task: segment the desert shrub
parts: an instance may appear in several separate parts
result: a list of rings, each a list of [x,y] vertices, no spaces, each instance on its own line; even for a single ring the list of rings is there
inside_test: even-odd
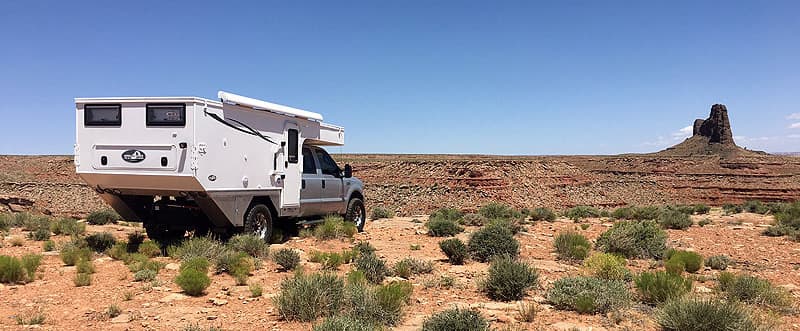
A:
[[[470,226],[482,226],[488,223],[488,219],[485,217],[479,214],[466,214],[460,219],[459,223],[463,225]]]
[[[228,246],[235,251],[242,251],[255,258],[262,258],[268,256],[269,250],[269,245],[262,239],[257,236],[250,234],[240,234],[231,238],[228,243]]]
[[[341,253],[331,252],[321,252],[315,251],[311,253],[309,261],[316,263],[321,263],[323,269],[328,270],[333,270],[338,269],[338,267],[345,263],[343,255]]]
[[[673,274],[678,275],[682,274],[685,270],[685,265],[682,261],[675,259],[677,260],[668,260],[664,262],[664,265],[666,272]]]
[[[616,223],[608,230],[599,236],[595,244],[599,250],[609,253],[617,253],[629,258],[660,258],[663,254],[666,247],[666,235],[665,231],[661,229],[655,221],[621,221]]]
[[[89,248],[96,252],[103,252],[112,247],[116,242],[116,240],[112,234],[107,232],[103,232],[90,235],[85,238],[87,244]]]
[[[300,257],[299,253],[292,249],[287,248],[283,248],[276,251],[272,254],[272,259],[284,270],[291,270],[295,269],[298,265],[300,261]]]
[[[218,255],[216,259],[214,260],[215,270],[216,273],[228,273],[232,275],[235,268],[238,264],[243,263],[243,260],[249,258],[249,256],[247,253],[229,250],[226,251]]]
[[[73,279],[75,287],[82,287],[91,285],[92,279],[92,278],[91,274],[83,273],[77,273],[74,279]]]
[[[678,275],[662,271],[658,271],[654,273],[645,272],[635,277],[634,282],[636,288],[642,301],[651,304],[660,304],[670,300],[679,298],[691,290],[692,280]]]
[[[127,248],[129,253],[134,253],[138,252],[140,246],[145,240],[145,235],[139,231],[134,231],[136,232],[129,233],[127,237]]]
[[[40,325],[44,324],[47,318],[42,308],[35,308],[37,309],[30,310],[14,316],[15,322],[19,325],[31,326],[36,325]]]
[[[215,260],[217,256],[226,251],[226,248],[217,240],[211,237],[193,237],[180,243],[179,246],[170,246],[167,251],[169,256],[177,258],[184,261],[197,257],[203,257],[209,260]]]
[[[210,284],[211,281],[207,274],[209,265],[208,260],[204,257],[195,257],[182,262],[180,269],[179,274],[175,279],[175,283],[179,285],[184,292],[192,296],[200,296]]]
[[[675,209],[664,209],[659,216],[658,222],[663,228],[670,229],[678,229],[682,230],[690,227],[693,223],[689,215],[679,210]]]
[[[630,300],[630,294],[625,283],[621,281],[603,279],[591,277],[569,277],[557,280],[553,283],[553,287],[547,292],[547,300],[551,302],[556,308],[566,310],[572,310],[581,313],[587,313],[591,314],[600,312],[604,313],[608,311],[623,307],[628,305]]]
[[[626,268],[627,262],[625,258],[620,256],[608,253],[598,253],[590,255],[584,262],[584,267],[589,271],[590,275],[599,278],[611,280],[630,280],[632,276],[629,270]]]
[[[24,282],[26,278],[26,272],[22,265],[21,261],[15,257],[0,255],[0,283],[20,283]]]
[[[24,240],[22,237],[18,236],[12,236],[10,240],[10,244],[15,247],[19,247],[23,246],[25,241]]]
[[[354,317],[344,316],[333,316],[324,319],[322,322],[313,326],[313,331],[373,331],[377,328],[374,326]]]
[[[743,212],[743,210],[742,206],[734,204],[728,203],[722,206],[724,213],[729,215],[731,214],[735,214]]]
[[[557,217],[555,213],[552,209],[541,207],[532,210],[529,215],[532,221],[546,221],[550,222],[555,221]]]
[[[340,310],[344,293],[344,281],[332,273],[318,273],[310,274],[296,273],[293,277],[285,279],[281,284],[280,293],[275,297],[274,302],[280,316],[285,320],[307,322],[313,321],[320,317],[332,316]]]
[[[712,299],[690,298],[668,301],[660,310],[655,319],[663,331],[696,331],[719,330],[759,330],[758,325],[747,309],[735,303]]]
[[[78,273],[82,273],[91,274],[95,273],[95,268],[91,260],[86,260],[80,259],[76,264],[76,270]]]
[[[427,277],[422,280],[422,284],[423,288],[453,288],[456,284],[456,280],[454,277],[444,274],[437,277],[433,276],[431,277]]]
[[[12,218],[9,214],[1,213],[0,214],[0,232],[6,232],[10,229],[13,224],[13,222]]]
[[[353,250],[359,253],[357,254],[360,255],[373,254],[376,250],[376,248],[366,241],[360,241],[354,245]]]
[[[719,288],[729,300],[734,300],[754,304],[778,307],[778,308],[791,306],[792,302],[790,295],[784,290],[774,286],[767,280],[754,276],[743,274],[737,275],[727,272],[723,272],[718,276]]]
[[[35,231],[39,229],[47,229],[49,232],[50,224],[50,218],[46,216],[33,216],[25,218],[22,224],[23,229],[26,231]]]
[[[235,278],[236,284],[240,286],[247,285],[247,281],[251,273],[254,268],[253,258],[249,256],[245,255],[235,264],[230,268],[232,268],[229,273]]]
[[[481,207],[478,212],[479,214],[489,220],[496,219],[516,219],[521,218],[521,214],[513,208],[505,204],[495,202],[491,202]]]
[[[374,254],[364,254],[355,259],[355,263],[356,269],[364,273],[367,280],[372,283],[377,284],[381,283],[387,274],[389,272],[385,262]]]
[[[464,228],[455,220],[450,219],[442,217],[431,218],[426,224],[427,229],[430,236],[441,237],[446,237],[453,236],[464,231]]]
[[[441,208],[431,213],[429,219],[433,219],[436,218],[450,220],[458,222],[463,218],[464,214],[459,210],[455,208]]]
[[[695,204],[691,207],[693,207],[693,211],[695,214],[702,215],[707,214],[709,213],[711,209],[712,208],[707,205],[703,204]]]
[[[90,260],[92,256],[92,251],[87,248],[82,248],[76,245],[72,244],[68,244],[61,248],[60,257],[63,263],[68,266],[73,266],[80,260]]]
[[[490,266],[487,279],[481,282],[480,287],[482,291],[486,293],[489,298],[493,300],[506,301],[519,300],[523,298],[529,289],[537,285],[538,279],[538,272],[531,266],[526,263],[516,261],[509,257],[498,257],[493,260]]]
[[[154,271],[149,269],[143,269],[136,272],[133,277],[134,281],[141,282],[147,281],[151,281],[155,280],[157,276],[157,272]]]
[[[103,225],[111,223],[115,223],[121,220],[121,218],[116,212],[112,210],[107,209],[105,210],[95,211],[89,214],[86,219],[87,223],[94,225]]]
[[[351,239],[357,231],[355,224],[351,222],[345,222],[341,216],[333,215],[325,216],[323,223],[318,225],[314,228],[314,236],[320,240],[327,240],[346,237]]]
[[[463,264],[468,255],[467,247],[460,239],[456,238],[451,238],[442,241],[438,244],[443,253],[447,256],[448,260],[451,264],[458,265]]]
[[[741,205],[742,210],[746,212],[761,214],[765,214],[769,212],[770,210],[767,205],[763,204],[761,201],[755,200],[750,200]]]
[[[375,287],[372,293],[365,293],[373,298],[366,297],[367,307],[374,307],[371,309],[366,309],[362,310],[359,308],[351,312],[351,316],[362,318],[371,323],[377,325],[387,325],[392,326],[400,322],[403,312],[403,307],[409,303],[413,288],[412,283],[405,281],[395,282],[397,281]],[[358,301],[354,302],[350,301],[351,309],[358,304]],[[373,301],[373,303],[368,302]]]
[[[161,262],[149,259],[147,256],[138,253],[128,255],[128,259],[125,261],[128,265],[129,270],[133,273],[138,272],[142,270],[151,270],[155,272],[159,271],[163,268],[165,264]]]
[[[76,220],[71,218],[61,218],[51,223],[50,230],[56,235],[79,235],[85,232],[85,223],[80,223]]]
[[[161,248],[156,242],[152,241],[146,241],[139,245],[137,252],[148,257],[157,257],[161,255]]]
[[[763,235],[771,237],[779,237],[787,235],[790,235],[796,232],[793,228],[783,225],[778,224],[780,225],[774,225],[767,228],[762,232]]]
[[[488,226],[499,226],[504,227],[508,229],[515,235],[519,233],[524,231],[525,229],[521,222],[521,219],[515,218],[510,218],[506,219],[493,219],[488,221]]]
[[[41,263],[42,255],[34,254],[26,254],[20,258],[21,265],[25,271],[26,281],[27,282],[33,281],[35,277],[35,273]]]
[[[725,270],[728,266],[732,264],[732,259],[726,255],[716,255],[708,257],[705,261],[705,265],[709,266],[711,269],[718,270]]]
[[[426,319],[423,323],[422,330],[425,331],[489,331],[489,321],[478,312],[473,310],[454,307],[435,314]]]
[[[263,287],[259,284],[250,284],[248,287],[249,290],[251,294],[251,297],[255,298],[256,297],[261,297],[263,294]]]
[[[586,237],[578,233],[569,231],[558,234],[555,238],[553,243],[557,254],[560,259],[569,260],[584,260],[591,250],[591,244]]]
[[[108,256],[116,260],[126,260],[129,254],[128,251],[128,246],[126,242],[118,242],[112,246],[107,252]]]
[[[421,249],[421,245],[419,244],[411,244],[409,247],[410,250],[417,251]]]
[[[373,219],[391,218],[395,216],[395,212],[385,207],[381,207],[379,206],[372,209],[370,217]]]
[[[787,232],[797,232],[800,228],[800,201],[788,205],[780,211],[775,213],[776,226],[783,227],[792,230]]]
[[[695,252],[686,251],[680,250],[675,250],[671,249],[666,252],[665,257],[666,262],[674,261],[678,261],[682,264],[685,271],[690,273],[694,273],[698,271],[702,268],[703,264],[703,256]]]
[[[537,315],[539,310],[537,305],[533,303],[520,302],[517,309],[517,320],[522,322],[529,323],[534,322],[535,318]]]
[[[29,233],[28,234],[28,238],[37,241],[42,241],[49,240],[51,235],[50,229],[48,228],[39,228]]]
[[[576,206],[565,211],[563,215],[575,221],[579,221],[586,218],[595,217],[601,217],[601,211],[596,208],[588,206]]]
[[[670,210],[669,209],[678,211],[682,213],[687,215],[691,215],[694,214],[694,208],[692,205],[688,205],[680,204],[682,205],[668,206],[664,209]]]
[[[407,278],[413,275],[426,274],[433,272],[433,263],[430,261],[425,261],[413,258],[407,257],[395,263],[393,269],[394,275],[400,277]]]
[[[23,226],[30,221],[35,218],[33,215],[27,212],[19,212],[21,213],[17,213],[13,214],[13,217],[9,217],[9,224],[13,227],[18,227]]]
[[[43,251],[47,252],[54,251],[55,249],[55,242],[51,240],[48,240],[43,243]]]
[[[698,221],[698,226],[703,227],[706,225],[710,224],[713,222],[708,218],[703,218],[702,220]]]
[[[489,262],[493,257],[507,255],[513,257],[519,256],[519,242],[513,236],[512,231],[505,227],[494,225],[488,225],[476,231],[470,238],[467,245],[471,257],[480,262]]]
[[[580,224],[580,228],[583,230],[587,230],[591,225],[587,223],[582,223],[584,224]]]
[[[614,209],[611,214],[611,217],[615,219],[621,219],[632,220],[636,219],[635,214],[636,216],[636,207],[632,206],[624,206],[626,207],[622,207]]]

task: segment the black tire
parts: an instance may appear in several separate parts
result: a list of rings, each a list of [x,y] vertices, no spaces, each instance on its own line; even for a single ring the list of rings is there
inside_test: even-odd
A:
[[[359,198],[351,198],[348,204],[347,210],[345,216],[345,220],[355,223],[356,226],[359,232],[363,232],[364,226],[366,222],[366,214],[365,207],[363,201]]]
[[[254,204],[248,211],[245,217],[244,224],[244,234],[252,234],[260,238],[269,244],[273,229],[273,224],[271,211],[266,205],[260,204]]]

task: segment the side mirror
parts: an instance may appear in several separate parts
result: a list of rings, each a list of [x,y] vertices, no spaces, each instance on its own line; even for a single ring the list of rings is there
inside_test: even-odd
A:
[[[349,164],[345,164],[344,169],[344,177],[347,178],[351,178],[352,176],[352,168]]]

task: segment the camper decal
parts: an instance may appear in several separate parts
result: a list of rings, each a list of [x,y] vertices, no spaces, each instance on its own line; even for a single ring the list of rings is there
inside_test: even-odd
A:
[[[128,150],[122,153],[122,159],[127,162],[133,163],[137,163],[143,161],[145,158],[145,153],[139,150]]]

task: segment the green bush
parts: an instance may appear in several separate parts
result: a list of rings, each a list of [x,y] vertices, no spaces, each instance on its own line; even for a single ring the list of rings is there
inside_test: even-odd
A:
[[[557,280],[553,283],[553,287],[547,292],[547,298],[556,308],[566,310],[571,310],[581,313],[604,313],[615,309],[624,307],[628,305],[630,301],[630,294],[625,283],[621,281],[601,279],[592,277],[569,277]]]
[[[51,240],[48,240],[43,243],[43,251],[48,252],[54,251],[55,249],[55,242]]]
[[[661,271],[654,272],[656,273],[645,272],[635,277],[634,282],[636,288],[642,301],[649,304],[660,304],[670,300],[679,298],[690,291],[692,286],[692,280],[672,273]]]
[[[312,252],[310,260],[311,262],[320,263],[322,264],[322,268],[326,270],[335,270],[339,268],[345,262],[345,258],[342,253],[330,252]]]
[[[495,202],[491,202],[481,207],[478,212],[479,214],[489,220],[496,219],[517,219],[521,218],[521,214],[513,208],[505,204]]]
[[[393,218],[395,215],[394,211],[391,210],[385,207],[380,207],[380,206],[372,209],[371,214],[371,219]]]
[[[493,257],[507,255],[511,257],[515,257],[519,255],[519,242],[513,236],[512,231],[505,227],[496,225],[488,225],[476,231],[470,238],[467,245],[471,257],[480,262],[489,262]]]
[[[107,251],[108,256],[116,260],[126,260],[129,254],[128,251],[128,246],[126,242],[118,242]]]
[[[103,252],[107,250],[113,246],[116,242],[116,240],[112,234],[107,232],[103,232],[90,235],[85,238],[87,244],[89,248],[98,253]]]
[[[425,331],[486,331],[490,330],[489,325],[489,321],[478,312],[473,310],[454,307],[435,314],[426,319],[423,323],[422,330]]]
[[[575,221],[579,221],[586,218],[595,217],[601,217],[601,211],[596,208],[588,206],[576,206],[565,211],[564,216]]]
[[[248,288],[253,298],[260,297],[263,295],[263,287],[259,284],[249,284]]]
[[[179,271],[189,270],[193,270],[198,271],[204,273],[208,272],[210,266],[210,262],[206,258],[202,257],[195,257],[188,260],[186,260],[181,263]]]
[[[374,311],[367,316],[374,316],[367,320],[377,324],[388,325],[393,326],[400,322],[403,312],[403,308],[410,302],[410,298],[413,291],[413,287],[411,283],[406,281],[395,282],[377,286],[374,290],[374,300],[379,308],[379,313]],[[351,315],[358,317],[360,315],[356,313]]]
[[[507,301],[519,300],[523,298],[529,289],[537,285],[538,281],[538,273],[536,269],[526,263],[516,261],[509,257],[498,257],[493,260],[490,266],[489,271],[488,278],[480,283],[480,288],[491,300]]]
[[[76,270],[78,273],[82,273],[91,274],[95,273],[95,268],[91,260],[86,260],[80,259],[76,264]]]
[[[366,241],[359,241],[358,243],[354,245],[353,250],[359,253],[357,254],[360,255],[372,254],[376,252],[376,248]]]
[[[559,258],[566,260],[582,260],[587,257],[591,249],[591,244],[586,237],[578,233],[571,231],[558,233],[554,240],[554,246]]]
[[[466,226],[482,226],[488,223],[488,219],[485,217],[479,214],[467,214],[462,218],[460,219],[459,223]]]
[[[630,272],[626,267],[627,263],[626,259],[623,257],[608,253],[598,253],[590,255],[584,262],[584,266],[589,272],[593,276],[597,278],[612,280],[630,280],[632,276]]]
[[[770,210],[768,206],[757,200],[750,200],[745,202],[742,206],[742,210],[746,212],[761,214],[765,214],[769,212]]]
[[[111,210],[101,210],[99,211],[95,211],[89,214],[86,220],[88,224],[97,225],[103,225],[111,223],[115,223],[121,220],[121,218],[115,211]]]
[[[681,230],[689,228],[693,223],[689,215],[679,210],[673,209],[664,209],[659,216],[658,221],[660,225],[664,228],[669,229],[677,229]]]
[[[136,272],[133,277],[134,281],[141,282],[147,281],[151,281],[155,280],[157,276],[157,272],[154,271],[149,269],[143,269]]]
[[[164,267],[164,263],[159,261],[151,260],[148,257],[141,254],[130,254],[126,262],[130,271],[134,273],[143,270],[151,270],[155,272],[160,271]]]
[[[82,287],[91,285],[92,281],[92,277],[91,274],[83,273],[77,273],[74,279],[74,285],[77,287]]]
[[[19,258],[8,256],[0,255],[0,283],[23,283],[32,282],[35,278],[35,273],[41,263],[42,255],[28,254]]]
[[[665,261],[678,261],[683,264],[683,268],[686,272],[693,273],[697,272],[702,268],[703,264],[703,256],[695,252],[686,251],[670,249],[666,252],[665,257]]]
[[[77,245],[72,244],[68,244],[61,248],[60,255],[61,259],[64,264],[68,266],[73,266],[80,260],[91,260],[92,254],[91,249],[78,247]]]
[[[262,239],[257,236],[250,234],[240,234],[233,237],[229,240],[228,245],[232,250],[244,252],[255,258],[262,258],[269,255],[269,245]]]
[[[745,302],[751,304],[770,306],[778,308],[784,308],[792,305],[792,299],[787,291],[774,286],[767,280],[754,276],[742,274],[737,275],[727,272],[721,272],[718,278],[719,288],[729,300],[733,300]]]
[[[457,238],[451,238],[442,241],[438,244],[443,253],[447,256],[448,260],[451,264],[458,265],[462,265],[468,256],[467,248],[461,240]]]
[[[9,214],[1,213],[0,214],[0,232],[6,232],[10,229],[13,224],[13,222],[12,218]]]
[[[167,250],[169,256],[177,258],[184,261],[197,257],[203,257],[209,260],[214,260],[221,254],[228,250],[219,242],[219,241],[211,237],[193,237],[180,243],[180,246],[170,246]],[[129,246],[131,244],[129,240]]]
[[[49,228],[40,228],[28,233],[28,238],[37,241],[45,241],[50,239],[51,233]]]
[[[464,231],[464,228],[455,220],[454,220],[439,216],[430,218],[426,225],[428,229],[428,235],[436,237],[448,237],[453,236]]]
[[[454,221],[458,223],[464,216],[463,212],[455,208],[441,208],[431,213],[429,219],[442,219]]]
[[[546,221],[550,222],[555,221],[557,217],[554,211],[548,208],[539,207],[532,210],[529,216],[532,221]]]
[[[508,229],[515,235],[519,233],[524,231],[525,229],[521,222],[521,219],[493,219],[488,221],[487,226],[497,226],[504,227]]]
[[[47,229],[49,232],[50,224],[50,218],[46,216],[37,216],[35,217],[31,216],[24,219],[22,226],[25,231],[29,231],[33,232],[39,229]]]
[[[393,274],[400,277],[407,278],[413,275],[426,274],[433,272],[433,263],[430,261],[425,261],[413,258],[407,257],[395,263],[393,270]]]
[[[55,235],[82,235],[85,231],[85,223],[80,223],[76,220],[71,218],[60,218],[51,224],[50,229]]]
[[[374,284],[380,284],[386,276],[388,271],[385,261],[373,254],[362,254],[355,261],[356,269],[364,273],[367,280]]]
[[[210,279],[206,273],[190,268],[182,269],[179,274],[175,279],[175,283],[178,284],[185,293],[191,296],[200,296],[210,284]]]
[[[685,270],[685,265],[682,261],[675,259],[677,260],[668,260],[664,262],[664,265],[666,272],[676,275],[681,275]]]
[[[326,216],[322,224],[317,225],[314,229],[314,236],[320,240],[327,240],[346,237],[351,238],[357,233],[357,229],[354,223],[350,222],[345,222],[341,216],[329,215],[331,216]]]
[[[157,242],[151,241],[145,241],[139,245],[137,252],[148,257],[157,257],[161,255],[161,249]]]
[[[657,322],[664,331],[696,331],[719,330],[759,330],[758,324],[747,309],[735,303],[711,299],[691,298],[668,301],[660,310],[656,317]]]
[[[708,214],[710,211],[711,209],[712,208],[704,204],[696,204],[694,205],[693,206],[693,212],[696,214],[701,215]]]
[[[313,326],[313,331],[373,331],[376,329],[373,325],[366,323],[359,319],[347,316],[333,316],[324,319],[322,322]]]
[[[711,269],[718,270],[723,270],[727,269],[727,267],[733,263],[732,259],[726,255],[717,255],[708,257],[705,261],[705,265],[709,266]]]
[[[127,237],[127,253],[136,253],[139,251],[139,247],[145,240],[145,235],[139,231],[134,231],[136,232],[129,233]]]
[[[666,248],[666,232],[660,228],[655,221],[621,221],[616,223],[608,230],[599,236],[595,244],[599,250],[609,253],[617,253],[629,258],[661,258]]]
[[[293,277],[285,279],[281,284],[281,291],[273,300],[280,316],[285,320],[307,322],[313,321],[320,317],[329,317],[340,311],[344,295],[344,281],[332,273],[316,273],[307,275],[302,273],[296,273]]]
[[[706,225],[711,224],[712,222],[709,218],[705,218],[699,221],[698,222],[698,226],[703,227]]]
[[[728,203],[723,205],[722,208],[725,214],[729,215],[732,214],[737,214],[743,212],[743,210],[742,206]]]
[[[298,265],[300,261],[300,257],[299,253],[292,249],[287,248],[283,248],[276,251],[272,254],[272,259],[284,270],[291,270],[295,269]]]

